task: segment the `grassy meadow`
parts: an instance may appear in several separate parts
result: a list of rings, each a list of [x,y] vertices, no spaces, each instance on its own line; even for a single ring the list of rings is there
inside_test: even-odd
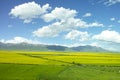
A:
[[[101,52],[37,52],[19,51],[7,51],[1,50],[0,53],[0,80],[120,80],[120,55],[119,53]]]

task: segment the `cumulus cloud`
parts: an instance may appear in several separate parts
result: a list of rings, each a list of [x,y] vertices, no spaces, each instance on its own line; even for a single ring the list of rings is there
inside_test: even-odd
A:
[[[87,13],[82,16],[84,17],[89,17],[93,15],[91,13]]]
[[[5,39],[0,40],[0,42],[7,43],[16,43],[14,44],[19,43],[24,43],[35,44],[39,44],[41,42],[34,40],[30,40],[23,37],[14,37],[13,39],[7,40],[3,40]]]
[[[54,20],[54,19],[59,20],[67,20],[69,18],[75,17],[77,12],[76,10],[66,9],[62,7],[56,7],[55,9],[50,12],[52,13],[45,14],[43,17],[43,19],[47,22]]]
[[[120,20],[118,20],[118,23],[120,23]]]
[[[51,25],[45,26],[44,27],[37,30],[33,32],[34,36],[41,37],[56,37],[58,34],[58,28],[54,28],[58,26],[56,25],[60,25],[56,23]]]
[[[103,31],[99,34],[93,36],[93,39],[105,41],[107,42],[120,43],[120,33],[116,32],[117,31],[106,30],[104,31]]]
[[[13,8],[11,10],[9,14],[10,15],[13,17],[18,17],[20,19],[24,20],[24,23],[29,23],[35,18],[40,18],[41,15],[47,12],[47,10],[51,8],[49,5],[50,4],[46,4],[42,6],[38,4],[33,1],[34,2],[30,2],[26,3],[16,6]]]
[[[95,22],[91,23],[90,23],[86,26],[89,27],[103,27],[105,26],[101,23]]]
[[[109,19],[112,21],[115,21],[115,18],[114,17]]]
[[[71,19],[69,19],[66,21],[56,22],[47,26],[43,26],[43,27],[38,29],[33,32],[34,36],[41,37],[55,37],[59,35],[59,33],[66,31],[70,31],[71,30],[80,28],[93,27],[94,26],[95,28],[95,26],[99,27],[103,26],[103,24],[97,23],[96,22],[88,24],[85,22],[79,19],[69,18]]]
[[[115,4],[120,3],[120,0],[106,0],[104,3],[105,5],[110,6]]]
[[[69,32],[65,37],[66,39],[75,40],[84,41],[88,40],[89,34],[85,31],[86,32],[82,32],[77,30],[73,30]]]
[[[43,27],[38,29],[33,32],[34,35],[38,37],[49,37],[53,36],[54,37],[58,35],[60,35],[58,34],[65,31],[69,31],[71,30],[80,28],[93,27],[103,27],[104,25],[100,23],[96,22],[90,23],[88,23],[78,18],[74,18],[77,16],[77,12],[76,10],[68,9],[61,7],[58,8],[57,6],[55,9],[50,12],[52,13],[48,13],[42,16],[43,20],[47,22],[53,22],[53,23],[47,26],[43,26]],[[57,22],[54,22],[55,21]]]
[[[75,19],[77,20],[73,19],[75,18],[71,18],[66,21],[56,22],[47,26],[42,26],[44,27],[37,29],[39,30],[34,31],[33,34],[38,37],[55,37],[59,35],[59,33],[66,31],[73,30],[71,29],[75,29],[79,26],[78,25],[80,26],[81,25],[81,27],[85,27],[84,26],[86,23],[80,20]],[[79,23],[76,22],[80,21],[79,22]],[[81,24],[80,24],[80,23],[81,23]]]

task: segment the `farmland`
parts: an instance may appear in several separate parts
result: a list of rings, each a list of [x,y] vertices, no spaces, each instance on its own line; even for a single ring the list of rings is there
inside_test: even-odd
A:
[[[1,50],[0,53],[0,80],[120,80],[120,55],[119,53],[115,53],[105,52],[107,53],[97,52],[37,52],[19,51],[7,51]]]

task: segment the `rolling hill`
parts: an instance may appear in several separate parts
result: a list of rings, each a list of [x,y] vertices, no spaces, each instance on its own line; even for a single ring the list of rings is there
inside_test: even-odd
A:
[[[17,44],[9,43],[4,43],[0,42],[0,50],[17,50],[32,51],[81,51],[96,52],[104,52],[108,51],[100,47],[92,46],[88,45],[84,46],[72,47],[68,47],[56,45],[49,45],[39,44],[35,44],[21,43]]]

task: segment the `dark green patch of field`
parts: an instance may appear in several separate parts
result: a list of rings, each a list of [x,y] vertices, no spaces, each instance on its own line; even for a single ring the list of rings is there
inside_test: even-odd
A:
[[[51,80],[53,79],[57,80],[54,78],[58,78],[58,76],[57,76],[61,70],[62,70],[68,66],[63,66],[49,65],[31,65],[23,64],[25,65],[21,64],[0,64],[0,80]]]
[[[75,65],[38,65],[22,64],[0,64],[0,80],[120,80],[120,66],[108,66],[102,65],[104,66],[100,65],[99,66],[97,65],[83,65],[79,66]]]

